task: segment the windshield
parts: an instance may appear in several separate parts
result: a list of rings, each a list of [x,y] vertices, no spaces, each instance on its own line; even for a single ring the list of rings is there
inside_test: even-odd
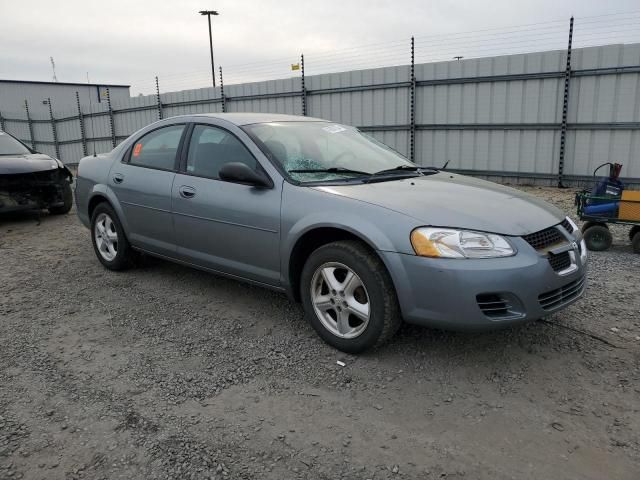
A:
[[[20,155],[27,154],[31,153],[28,148],[12,137],[4,132],[0,131],[0,155]]]
[[[249,125],[243,127],[250,135],[262,143],[273,161],[279,163],[293,180],[304,183],[310,182],[344,180],[361,178],[382,170],[393,169],[401,166],[414,167],[412,163],[404,157],[383,144],[351,127],[327,122],[275,122]]]

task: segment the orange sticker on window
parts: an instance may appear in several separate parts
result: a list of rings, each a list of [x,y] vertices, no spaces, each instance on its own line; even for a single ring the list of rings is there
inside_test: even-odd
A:
[[[136,144],[133,151],[133,155],[134,157],[138,157],[142,149],[142,145],[143,144],[139,143],[137,144]]]

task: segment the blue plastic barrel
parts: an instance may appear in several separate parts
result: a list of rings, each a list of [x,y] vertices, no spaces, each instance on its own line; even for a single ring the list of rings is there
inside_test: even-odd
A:
[[[584,214],[589,215],[593,215],[611,217],[617,217],[617,214],[619,206],[619,201],[603,203],[588,205],[584,207]]]

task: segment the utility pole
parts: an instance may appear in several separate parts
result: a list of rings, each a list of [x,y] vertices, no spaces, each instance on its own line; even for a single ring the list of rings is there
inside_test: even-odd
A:
[[[558,164],[558,188],[566,188],[563,182],[566,140],[568,118],[569,98],[569,92],[571,76],[571,65],[572,43],[574,23],[574,17],[570,17],[568,43],[566,58],[566,66],[564,80],[564,91],[563,102],[562,119],[560,137],[559,166]]]
[[[211,20],[211,16],[217,16],[220,14],[216,11],[208,10],[199,11],[199,13],[204,16],[207,16],[208,20],[208,24],[210,45],[210,51],[211,67],[213,87],[216,88],[216,83],[214,63],[213,48],[212,37]]]

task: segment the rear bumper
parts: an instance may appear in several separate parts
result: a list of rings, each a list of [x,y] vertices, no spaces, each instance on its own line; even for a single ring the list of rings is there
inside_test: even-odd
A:
[[[74,185],[74,199],[78,218],[85,227],[90,228],[90,219],[88,213],[88,209],[89,199],[87,194],[88,190],[88,183],[81,178],[77,176]]]
[[[391,274],[397,293],[404,319],[409,323],[451,330],[489,330],[538,319],[565,308],[582,296],[586,285],[586,259],[576,255],[576,270],[561,276],[553,270],[547,258],[540,255],[521,239],[515,239],[518,249],[517,255],[507,258],[472,260],[436,259],[389,252],[379,252]]]

